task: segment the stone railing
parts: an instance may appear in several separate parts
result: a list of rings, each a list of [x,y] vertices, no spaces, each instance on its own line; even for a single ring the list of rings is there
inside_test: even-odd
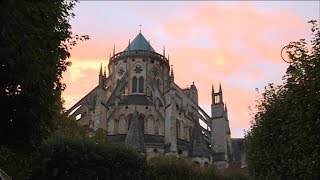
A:
[[[131,51],[126,51],[120,52],[114,55],[110,58],[110,63],[115,60],[119,58],[120,57],[134,56],[138,55],[142,55],[147,56],[153,58],[160,59],[167,63],[168,64],[169,64],[169,60],[164,56],[155,52],[148,51],[142,50],[129,50]]]

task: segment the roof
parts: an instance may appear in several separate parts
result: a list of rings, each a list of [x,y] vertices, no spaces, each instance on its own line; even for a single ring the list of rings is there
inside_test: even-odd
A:
[[[141,33],[141,31],[128,46],[124,51],[138,50],[142,50],[154,52],[156,51],[151,47],[150,43],[146,40],[146,39]]]
[[[143,95],[127,95],[129,96],[125,96],[120,100],[119,104],[132,105],[132,104],[137,105],[153,105],[152,99],[150,97]]]
[[[209,150],[205,141],[204,136],[201,131],[199,122],[196,122],[193,129],[193,136],[190,142],[189,156],[195,157],[198,156],[210,156],[210,150]]]
[[[145,146],[144,142],[143,131],[141,123],[142,123],[138,118],[138,113],[136,109],[135,109],[129,128],[125,141],[125,144],[138,151],[139,152],[145,152]]]

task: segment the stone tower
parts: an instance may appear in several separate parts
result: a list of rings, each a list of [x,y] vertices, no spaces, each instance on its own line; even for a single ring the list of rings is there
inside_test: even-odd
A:
[[[123,51],[116,53],[115,47],[112,55],[108,60],[108,73],[102,71],[102,64],[100,68],[98,85],[90,92],[72,107],[67,112],[71,118],[75,119],[79,124],[88,125],[95,130],[101,128],[107,131],[108,140],[112,142],[122,143],[141,153],[146,154],[148,158],[155,156],[159,154],[171,155],[188,158],[201,165],[205,165],[212,164],[214,158],[217,163],[220,157],[219,153],[227,153],[226,139],[230,138],[226,132],[228,128],[227,119],[227,112],[222,100],[222,89],[221,92],[220,101],[212,104],[212,118],[198,105],[198,91],[194,81],[190,87],[181,88],[175,83],[173,69],[169,61],[169,54],[166,58],[165,49],[162,54],[157,53],[146,39],[141,32],[128,45]],[[225,134],[217,133],[223,126]],[[227,162],[228,158],[223,155],[223,162]],[[213,151],[217,152],[215,158]],[[217,95],[213,93],[214,98]]]
[[[226,168],[231,160],[231,140],[229,122],[227,112],[227,108],[224,102],[223,101],[223,94],[221,84],[219,84],[219,91],[215,92],[213,85],[212,88],[212,103],[211,107],[212,119],[212,129],[211,134],[214,153],[214,162],[215,166],[219,169],[223,169]]]

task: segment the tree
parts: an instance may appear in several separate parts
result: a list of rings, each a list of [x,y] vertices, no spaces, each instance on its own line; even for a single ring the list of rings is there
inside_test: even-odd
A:
[[[312,38],[309,46],[304,38],[296,42],[292,42],[286,47],[288,56],[292,62],[282,85],[276,86],[269,84],[262,96],[257,105],[257,112],[254,117],[250,130],[246,134],[247,157],[249,170],[252,176],[256,179],[316,179],[320,177],[320,158],[319,154],[320,150],[320,110],[320,34],[318,22],[314,20],[308,22],[312,24]]]
[[[65,86],[61,81],[62,74],[71,63],[66,59],[70,56],[69,49],[76,44],[77,40],[86,40],[89,36],[80,36],[72,34],[69,20],[75,16],[71,11],[75,5],[76,1],[57,1],[35,2],[10,0],[12,1],[2,1],[0,7],[1,18],[0,41],[1,62],[0,63],[0,100],[1,104],[0,137],[0,145],[5,145],[20,151],[25,152],[31,151],[40,144],[42,140],[50,131],[54,117],[60,112],[62,108],[60,95]]]

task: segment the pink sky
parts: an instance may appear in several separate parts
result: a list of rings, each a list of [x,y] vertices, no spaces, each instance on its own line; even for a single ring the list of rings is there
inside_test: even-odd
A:
[[[255,88],[262,89],[269,82],[280,83],[288,65],[281,60],[280,51],[288,42],[309,37],[310,26],[306,22],[311,19],[319,19],[319,2],[315,1],[303,2],[247,2],[239,1],[227,2],[207,1],[203,2],[185,1],[173,2],[169,1],[141,2],[82,1],[74,10],[76,17],[71,22],[74,32],[78,34],[88,34],[91,39],[78,45],[71,52],[70,60],[73,64],[64,74],[64,81],[67,85],[67,89],[62,93],[65,101],[65,108],[69,108],[97,85],[100,62],[107,66],[109,54],[116,43],[116,52],[124,50],[128,43],[129,39],[133,39],[139,32],[139,24],[142,24],[142,34],[148,39],[155,50],[161,54],[164,44],[166,48],[166,53],[170,53],[170,62],[174,68],[175,80],[178,85],[183,88],[195,81],[199,94],[199,104],[210,116],[211,90],[212,83],[218,89],[219,81],[222,84],[224,99],[228,106],[232,137],[243,137],[243,129],[248,129],[250,120],[248,106],[254,107],[256,97]]]

